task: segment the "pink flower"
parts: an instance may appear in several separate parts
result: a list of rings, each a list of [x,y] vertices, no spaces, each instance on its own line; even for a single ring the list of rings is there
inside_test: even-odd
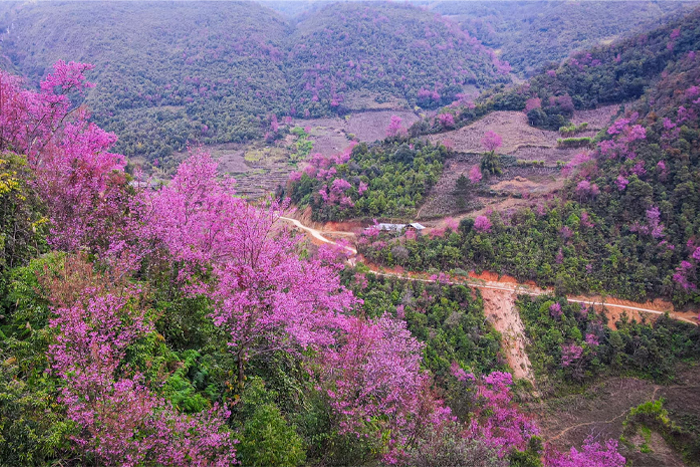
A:
[[[539,98],[531,98],[526,101],[525,110],[526,113],[534,109],[538,109],[541,108],[541,99]]]
[[[443,128],[447,128],[449,129],[454,128],[455,123],[453,115],[449,113],[443,113],[438,115],[438,120]]]
[[[619,175],[616,180],[615,182],[617,186],[620,191],[624,191],[628,184],[629,184],[629,180],[624,177],[621,175]]]
[[[361,195],[368,189],[368,185],[364,182],[361,181],[358,188],[358,194]]]
[[[297,171],[292,171],[289,176],[289,180],[292,182],[296,182],[300,181],[302,177],[302,173]]]
[[[478,165],[473,165],[469,172],[469,179],[472,183],[476,184],[480,182],[482,179],[482,174],[480,169]]]
[[[484,147],[488,151],[492,152],[499,148],[502,144],[502,140],[501,136],[496,133],[492,131],[487,131],[481,141],[481,143]]]
[[[591,347],[596,347],[600,344],[599,343],[597,336],[591,333],[587,334],[585,340],[586,344],[590,346]]]
[[[450,372],[458,381],[462,382],[471,381],[475,381],[475,377],[472,373],[468,373],[463,369],[459,365],[456,361],[452,361]]]
[[[488,217],[481,215],[476,217],[474,224],[474,228],[479,232],[489,232],[492,226],[491,222]]]
[[[394,115],[391,117],[389,126],[386,133],[388,137],[392,137],[400,135],[405,133],[407,131],[401,127],[402,120],[401,117]]]
[[[558,318],[562,315],[561,305],[558,303],[553,303],[549,308],[551,317]]]
[[[450,230],[454,232],[457,231],[459,225],[458,221],[451,217],[448,217],[444,219],[445,228]]]
[[[567,367],[571,365],[575,361],[582,357],[583,352],[583,348],[574,343],[571,344],[562,346],[562,361],[561,363],[562,367]]]

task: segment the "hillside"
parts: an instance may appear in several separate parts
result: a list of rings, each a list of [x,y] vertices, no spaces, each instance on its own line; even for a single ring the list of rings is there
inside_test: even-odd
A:
[[[132,158],[137,156],[162,165],[173,166],[172,152],[184,149],[188,141],[195,144],[232,143],[260,139],[269,131],[271,116],[317,117],[371,108],[401,108],[419,105],[429,108],[450,103],[460,93],[507,80],[498,70],[488,50],[460,31],[459,27],[423,10],[404,5],[365,5],[357,3],[328,7],[307,15],[295,29],[286,19],[265,6],[250,2],[37,2],[0,4],[1,49],[6,67],[37,84],[56,60],[88,62],[96,66],[89,78],[97,85],[89,90],[85,99],[93,114],[94,121],[120,137],[116,149]]]
[[[568,57],[570,53],[612,41],[640,31],[658,26],[668,15],[677,14],[693,5],[689,2],[665,2],[643,1],[626,2],[614,1],[584,1],[580,2],[558,1],[534,2],[497,1],[493,2],[440,2],[430,5],[432,9],[457,21],[484,44],[499,51],[501,59],[510,63],[515,73],[531,76],[549,62],[559,62]]]
[[[461,31],[457,24],[408,5],[381,3],[357,3],[353,2],[328,6],[300,22],[292,38],[292,49],[289,55],[290,82],[294,95],[294,101],[313,116],[325,113],[331,108],[358,108],[353,98],[357,91],[368,90],[375,101],[380,103],[398,98],[412,106],[418,105],[424,108],[433,108],[448,104],[470,88],[482,88],[508,80],[504,75],[508,70],[507,66],[500,63],[488,49],[480,45],[476,39]]]
[[[271,112],[284,113],[290,105],[281,62],[288,25],[280,16],[268,9],[253,3],[229,2],[206,3],[120,2],[40,2],[32,4],[3,5],[3,37],[2,50],[20,74],[35,82],[44,76],[52,63],[59,59],[94,63],[95,69],[89,78],[97,85],[87,94],[86,100],[97,123],[119,135],[118,150],[130,156],[142,155],[154,160],[169,156],[173,150],[182,148],[187,141],[239,141],[262,135],[261,119]]]
[[[546,130],[528,129],[532,137],[548,134],[551,139],[539,136],[543,154],[564,148],[579,148],[550,170],[564,183],[558,193],[542,196],[526,191],[509,195],[524,199],[516,206],[479,212],[478,222],[465,218],[457,236],[405,240],[408,253],[399,258],[391,253],[401,239],[362,252],[373,261],[420,270],[431,268],[486,269],[556,287],[565,292],[598,291],[638,300],[665,296],[681,306],[700,302],[698,266],[700,259],[698,179],[700,159],[698,153],[700,77],[696,51],[700,49],[700,10],[648,33],[608,46],[581,53],[514,90],[497,95],[457,114],[456,121],[466,125],[460,130],[430,137],[438,140],[452,136],[454,151],[471,154],[476,150],[474,130],[480,126],[483,135],[494,115],[509,116],[507,112],[488,113],[493,109],[503,107],[520,111],[521,129],[525,120]],[[484,195],[499,196],[505,179],[518,179],[512,167],[526,159],[509,134],[502,138],[496,134],[496,143],[471,159],[472,170],[453,186],[468,201]],[[628,102],[607,116],[603,131],[590,134],[576,108]],[[557,141],[553,130],[560,124],[560,137]],[[479,111],[488,115],[476,120]],[[602,122],[591,122],[591,130]],[[526,141],[521,135],[514,139]]]

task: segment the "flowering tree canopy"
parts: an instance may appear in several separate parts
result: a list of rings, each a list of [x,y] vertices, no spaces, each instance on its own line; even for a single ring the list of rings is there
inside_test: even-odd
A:
[[[502,139],[500,135],[492,131],[487,131],[481,141],[482,146],[488,151],[493,153],[497,149],[502,146]]]

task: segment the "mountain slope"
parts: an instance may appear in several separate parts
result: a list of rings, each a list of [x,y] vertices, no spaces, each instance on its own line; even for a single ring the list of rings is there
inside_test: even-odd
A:
[[[659,25],[667,15],[679,13],[689,8],[690,2],[664,2],[642,1],[627,2],[613,1],[586,1],[580,2],[558,1],[517,2],[511,1],[491,2],[441,2],[432,6],[433,10],[442,14],[451,16],[467,30],[485,44],[501,51],[501,58],[509,62],[515,72],[530,75],[549,62],[559,62],[574,51],[584,49],[628,35],[644,27],[650,29]]]
[[[557,115],[563,118],[564,107],[588,107],[597,104],[626,103],[621,116],[591,140],[565,168],[570,177],[562,190],[556,195],[529,201],[527,207],[514,212],[488,212],[475,221],[464,219],[456,235],[435,238],[403,239],[360,251],[374,262],[420,270],[435,268],[485,269],[515,276],[521,281],[532,280],[568,293],[593,291],[638,300],[667,296],[678,305],[700,304],[700,212],[700,57],[700,9],[684,18],[633,38],[576,55],[560,67],[552,69],[511,92],[499,94],[477,108],[484,112],[503,105],[523,111],[527,100],[532,106],[527,116],[533,122],[540,113],[545,121]],[[462,123],[474,117],[472,108],[460,113]],[[400,258],[391,253],[399,244],[407,250]],[[485,185],[477,180],[467,187]]]
[[[493,53],[460,29],[457,24],[412,6],[383,3],[344,3],[328,6],[299,23],[292,39],[292,48],[287,60],[290,82],[295,102],[308,114],[319,115],[335,107],[356,107],[352,101],[353,91],[369,90],[378,102],[398,98],[427,109],[451,103],[459,94],[472,87],[484,88],[496,83],[510,81],[504,75],[510,69],[498,61]]]
[[[286,22],[270,10],[253,3],[231,2],[178,2],[174,3],[156,2],[79,2],[57,3],[42,2],[6,7],[3,22],[7,33],[3,35],[2,49],[19,72],[36,82],[57,59],[91,62],[97,66],[90,79],[97,85],[86,98],[97,122],[120,136],[119,150],[131,155],[146,154],[153,158],[165,156],[189,139],[207,140],[211,137],[233,141],[259,135],[260,131],[258,117],[270,111],[280,112],[288,107],[283,75],[280,64],[282,43],[288,28]]]
[[[405,107],[407,102],[428,107],[446,104],[471,85],[486,86],[507,79],[499,73],[489,50],[461,32],[457,26],[421,9],[403,5],[383,4],[334,5],[310,14],[295,29],[276,12],[252,2],[42,2],[0,4],[0,30],[4,31],[0,48],[6,66],[36,84],[57,59],[88,62],[97,65],[90,78],[96,85],[85,97],[97,123],[120,136],[116,149],[130,156],[142,156],[152,161],[166,158],[189,143],[241,142],[262,137],[268,129],[271,115],[316,116],[385,105]]]

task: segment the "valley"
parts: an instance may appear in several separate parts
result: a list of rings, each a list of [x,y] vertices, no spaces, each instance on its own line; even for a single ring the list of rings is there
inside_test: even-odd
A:
[[[70,2],[3,2],[0,10],[0,467],[191,467],[700,467],[700,446],[700,262],[700,7],[694,2],[559,2],[324,1]]]

